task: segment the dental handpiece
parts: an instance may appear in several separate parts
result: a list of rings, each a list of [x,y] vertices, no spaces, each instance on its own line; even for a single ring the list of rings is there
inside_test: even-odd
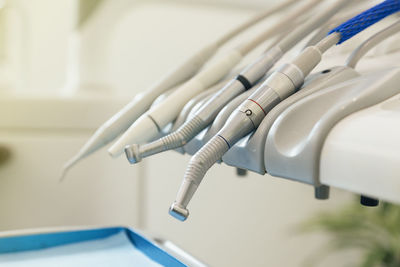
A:
[[[318,43],[317,45],[306,48],[292,63],[283,65],[276,71],[246,100],[234,111],[227,121],[222,129],[191,158],[175,201],[170,208],[170,214],[174,217],[182,221],[188,217],[189,213],[186,207],[196,191],[204,176],[210,167],[216,162],[240,139],[258,127],[261,122],[268,112],[270,110],[281,101],[296,91],[302,84],[305,78],[309,73],[320,61],[325,47],[329,47],[338,42],[340,38],[340,34],[333,34],[328,37],[329,40],[324,39],[322,44]],[[330,45],[324,45],[327,41]]]
[[[69,160],[64,166],[61,180],[68,170],[74,165],[82,159],[88,156],[106,145],[112,141],[123,132],[129,128],[135,120],[147,110],[158,96],[173,87],[181,83],[186,81],[198,72],[203,66],[218,50],[222,46],[236,36],[250,27],[256,24],[267,17],[288,7],[297,2],[296,0],[288,0],[269,8],[261,12],[228,32],[216,40],[201,49],[187,59],[180,65],[172,70],[168,74],[142,93],[138,95],[118,112],[100,126],[74,157]]]
[[[149,110],[133,123],[123,135],[110,147],[108,151],[111,156],[116,157],[123,153],[125,146],[131,144],[140,144],[152,141],[163,127],[175,119],[185,104],[192,98],[208,87],[222,78],[236,65],[241,61],[243,57],[264,41],[269,38],[276,35],[281,31],[286,28],[290,20],[286,15],[285,19],[264,31],[264,32],[252,38],[248,38],[238,46],[228,51],[217,60],[205,68],[189,80],[158,106]],[[309,0],[306,4],[294,11],[297,16],[312,8],[320,1],[316,0]],[[292,43],[283,45],[283,51],[284,49]]]
[[[235,97],[240,94],[249,89],[279,60],[284,53],[290,49],[306,35],[316,29],[321,22],[330,18],[341,8],[347,3],[341,0],[318,15],[309,20],[290,34],[280,42],[261,56],[257,61],[247,67],[234,79],[223,88],[212,98],[190,119],[186,122],[176,131],[153,142],[144,145],[134,144],[125,147],[125,151],[128,161],[132,164],[139,162],[144,158],[161,152],[177,148],[183,146],[198,134],[202,130],[210,124],[221,109]],[[301,9],[301,13],[293,14],[288,17],[289,21],[304,12]]]
[[[375,23],[383,18],[400,10],[400,1],[388,0],[366,11],[344,23],[331,31],[328,36],[315,45],[307,48],[289,64],[285,64],[270,76],[247,100],[242,103],[230,117],[222,129],[205,145],[191,158],[182,183],[180,187],[175,201],[171,206],[169,212],[175,218],[182,221],[186,220],[189,214],[187,207],[208,169],[226,153],[232,145],[233,145],[244,136],[256,129],[268,112],[279,102],[295,92],[302,84],[305,78],[315,67],[320,62],[322,54],[333,45],[342,43],[364,29]]]
[[[228,83],[203,105],[200,108],[195,114],[174,132],[168,135],[150,143],[142,145],[136,144],[129,145],[125,147],[125,152],[129,162],[132,164],[139,162],[145,157],[168,150],[174,149],[183,146],[214,120],[219,111],[232,99],[246,90],[250,89],[264,75],[281,56],[282,53],[280,49],[272,49],[243,71],[235,78]]]
[[[189,120],[176,131],[169,135],[145,145],[135,144],[129,145],[125,147],[125,153],[130,163],[133,164],[139,162],[145,157],[168,150],[177,148],[183,146],[195,136],[209,124],[223,107],[233,98],[252,87],[282,56],[285,52],[292,48],[298,41],[318,27],[319,23],[331,17],[344,5],[345,1],[339,1],[338,3],[302,25],[265,53],[254,63],[245,68],[240,74],[223,88],[198,111],[194,117]],[[294,19],[304,13],[310,6],[314,2],[310,2],[305,6],[284,18],[290,20]]]

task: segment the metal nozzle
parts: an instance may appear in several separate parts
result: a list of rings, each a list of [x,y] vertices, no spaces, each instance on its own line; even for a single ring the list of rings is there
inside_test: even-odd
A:
[[[78,161],[85,157],[86,156],[84,153],[80,152],[72,158],[67,162],[65,164],[62,169],[61,174],[59,178],[59,181],[60,183],[63,182],[66,177],[68,172],[74,165],[78,163]]]
[[[161,152],[177,148],[182,146],[192,139],[195,136],[207,125],[199,117],[195,116],[185,123],[176,131],[153,142],[147,144],[141,145],[136,144],[125,146],[125,153],[127,157],[129,162],[132,164],[139,162],[144,158]]]
[[[181,221],[185,221],[189,215],[189,213],[188,209],[187,209],[181,205],[180,205],[175,202],[171,205],[171,206],[169,210],[169,214],[175,218]]]
[[[139,145],[137,144],[133,144],[125,147],[125,153],[128,160],[131,164],[134,164],[140,162],[142,159],[139,152]]]
[[[195,193],[198,187],[207,171],[215,162],[219,160],[222,156],[229,148],[226,142],[222,137],[217,135],[213,138],[194,155],[189,163],[188,167],[186,171],[184,179],[179,190],[175,201],[172,205],[169,212],[172,216],[179,220],[183,221],[188,217],[189,213],[186,207]]]

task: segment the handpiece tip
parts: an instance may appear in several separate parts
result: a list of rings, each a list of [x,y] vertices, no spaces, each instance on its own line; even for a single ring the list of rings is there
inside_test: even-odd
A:
[[[134,164],[140,162],[142,159],[139,150],[139,145],[137,144],[133,144],[125,147],[125,153],[128,160],[131,164]]]
[[[67,162],[65,164],[62,169],[59,179],[59,183],[63,182],[65,179],[68,172],[71,168],[73,166],[81,159],[81,156],[78,154]]]
[[[68,172],[68,168],[66,168],[64,167],[61,172],[58,182],[61,183],[64,181],[66,176]]]
[[[174,202],[171,206],[169,210],[169,214],[175,218],[181,221],[185,221],[189,215],[189,211],[181,205],[178,204]]]

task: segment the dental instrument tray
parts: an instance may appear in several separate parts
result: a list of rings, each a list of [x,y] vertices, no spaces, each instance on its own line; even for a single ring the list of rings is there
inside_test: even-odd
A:
[[[119,266],[186,266],[187,262],[184,263],[171,255],[171,250],[166,248],[165,250],[148,239],[130,229],[122,227],[114,227],[110,228],[103,228],[55,232],[53,231],[29,233],[23,232],[8,232],[0,233],[0,266],[53,266],[57,265],[70,266],[108,266],[112,265]]]

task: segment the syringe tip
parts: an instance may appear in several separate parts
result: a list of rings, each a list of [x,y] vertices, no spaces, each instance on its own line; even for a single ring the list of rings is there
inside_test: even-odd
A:
[[[133,144],[125,147],[125,153],[128,160],[131,164],[134,164],[140,162],[142,159],[141,154],[140,156],[139,145],[137,144]]]
[[[184,207],[183,206],[178,204],[175,201],[171,206],[169,210],[169,214],[175,218],[181,221],[185,221],[189,215],[189,211]]]
[[[61,174],[59,178],[59,183],[62,183],[64,180],[68,171],[68,170],[67,168],[63,168],[61,172]]]
[[[63,166],[59,180],[60,183],[63,182],[68,172],[71,168],[73,166],[82,158],[80,154],[78,154],[65,163],[65,165]]]

